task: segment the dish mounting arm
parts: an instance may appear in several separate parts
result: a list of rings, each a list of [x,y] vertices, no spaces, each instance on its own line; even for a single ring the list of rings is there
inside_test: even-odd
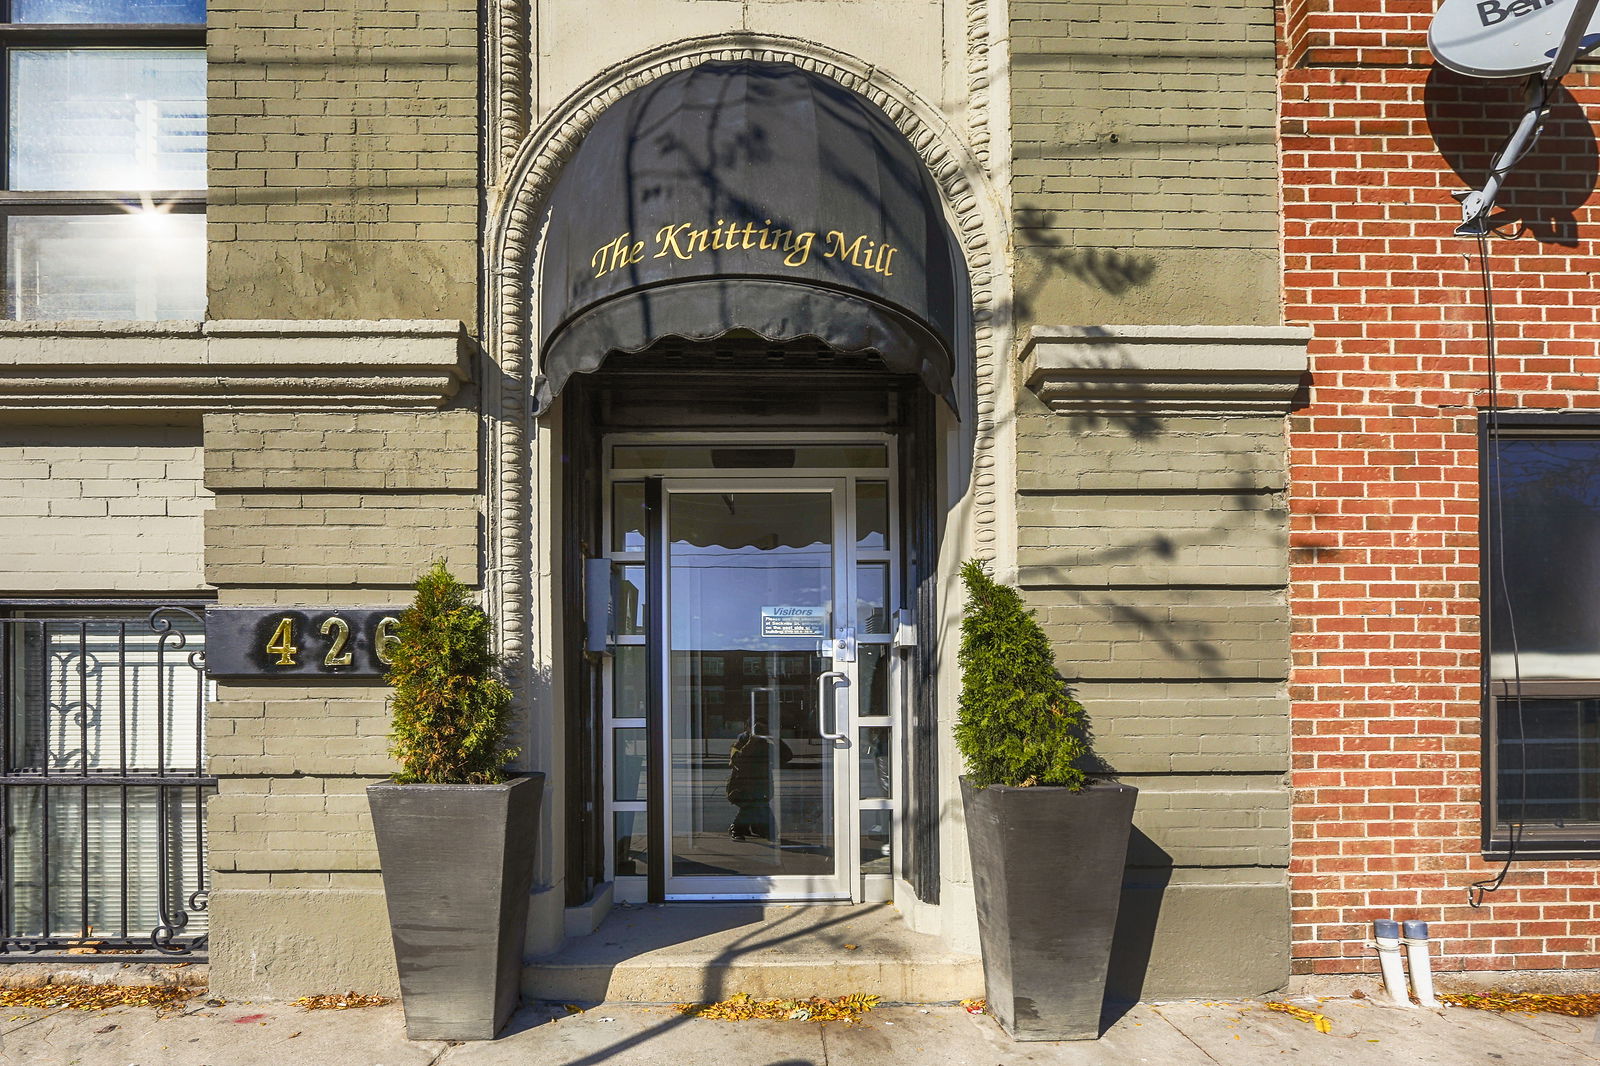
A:
[[[1504,180],[1531,148],[1543,125],[1555,89],[1576,58],[1587,26],[1600,4],[1600,0],[1577,0],[1562,41],[1545,70],[1530,76],[1523,115],[1511,137],[1492,163],[1489,175],[1482,189],[1461,191],[1455,194],[1461,202],[1463,220],[1454,232],[1459,236],[1482,236],[1488,232],[1487,221]]]

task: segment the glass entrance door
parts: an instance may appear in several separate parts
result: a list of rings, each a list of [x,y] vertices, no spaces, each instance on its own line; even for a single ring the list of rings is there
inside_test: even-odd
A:
[[[839,564],[845,529],[842,482],[667,481],[663,487],[667,581],[666,722],[667,782],[667,897],[847,898],[848,782],[850,656],[832,655],[841,627],[838,606],[847,602],[846,572]]]
[[[601,661],[606,869],[619,899],[634,902],[680,899],[889,900],[899,776],[896,759],[898,668],[894,650],[897,585],[895,474],[890,439],[823,434],[777,445],[750,434],[698,435],[693,441],[668,435],[614,438],[608,442],[606,552],[612,583],[608,653]]]

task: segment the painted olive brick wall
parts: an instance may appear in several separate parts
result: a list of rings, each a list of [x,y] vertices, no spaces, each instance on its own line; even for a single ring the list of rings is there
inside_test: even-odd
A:
[[[1029,392],[1021,394],[1018,430],[1019,580],[1056,647],[1058,665],[1090,714],[1097,756],[1140,790],[1124,894],[1120,950],[1111,977],[1119,997],[1262,992],[1281,986],[1288,977],[1289,747],[1285,429],[1282,415],[1207,417],[1179,415],[1085,416],[1051,413]]]
[[[207,579],[218,585],[337,586],[405,585],[437,558],[443,557],[461,580],[476,581],[477,507],[472,496],[456,497],[436,494],[383,497],[344,493],[325,496],[285,494],[222,495],[207,516]]]
[[[478,0],[322,0],[212,0],[208,7],[209,318],[335,319],[444,318],[475,323],[477,302],[479,53]]]
[[[102,592],[158,594],[202,589],[202,515],[211,504],[211,495],[201,483],[201,435],[198,427],[20,425],[0,430],[0,593],[52,594]]]
[[[475,582],[478,576],[477,419],[471,410],[434,413],[298,414],[240,414],[207,416],[205,483],[219,494],[216,510],[207,517],[207,576],[218,586],[258,585],[279,587],[407,586],[436,558],[442,557],[462,581]]]
[[[223,995],[289,998],[330,986],[394,991],[397,984],[364,788],[389,775],[387,687],[363,681],[301,682],[290,683],[220,682],[208,711],[209,762],[220,789],[208,807],[213,893],[212,987]],[[441,555],[464,582],[479,580],[479,420],[470,408],[434,412],[288,413],[213,414],[205,418],[205,480],[218,502],[206,525],[206,573],[224,603],[240,605],[403,605],[417,574]]]
[[[218,490],[287,489],[357,489],[474,491],[477,486],[477,417],[470,409],[441,413],[371,413],[363,415],[356,429],[347,417],[336,415],[301,415],[286,429],[282,415],[218,414],[207,423],[205,474],[207,485]]]
[[[1078,0],[1019,0],[1010,7],[1013,164],[1017,300],[1023,323],[1105,323],[1276,324],[1280,321],[1279,227],[1275,137],[1274,7],[1270,0],[1203,0],[1197,3],[1083,3]]]

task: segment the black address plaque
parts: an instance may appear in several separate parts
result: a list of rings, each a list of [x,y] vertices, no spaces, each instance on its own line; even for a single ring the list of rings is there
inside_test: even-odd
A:
[[[206,612],[206,666],[209,677],[235,679],[333,677],[383,678],[388,668],[387,652],[396,639],[394,631],[403,608],[248,608],[210,607]]]

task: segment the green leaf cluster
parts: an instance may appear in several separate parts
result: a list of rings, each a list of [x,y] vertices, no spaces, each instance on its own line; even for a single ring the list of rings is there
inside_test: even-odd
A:
[[[497,675],[498,662],[490,646],[491,626],[487,615],[469,599],[469,589],[457,581],[440,560],[417,581],[414,603],[400,615],[389,654],[388,679],[394,690],[391,700],[392,724],[390,752],[402,765],[397,782],[443,784],[487,784],[505,781],[505,766],[518,752],[505,745],[512,692]]]
[[[967,596],[962,622],[958,662],[963,676],[955,738],[968,768],[968,778],[976,787],[1049,785],[1081,790],[1087,782],[1079,763],[1086,757],[1084,710],[1056,672],[1052,650],[1047,637],[1014,588],[994,581],[978,560],[968,560],[960,569]]]

